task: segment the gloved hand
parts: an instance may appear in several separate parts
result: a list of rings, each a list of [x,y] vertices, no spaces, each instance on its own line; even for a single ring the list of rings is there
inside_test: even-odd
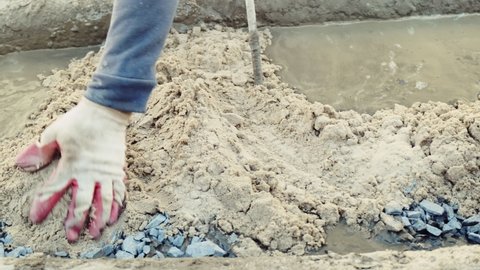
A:
[[[124,166],[126,145],[125,136],[130,114],[100,105],[83,98],[78,105],[59,118],[44,130],[41,136],[40,141],[28,147],[17,157],[16,164],[27,171],[36,171],[48,165],[59,151],[61,155],[58,165],[48,180],[35,193],[29,218],[35,223],[41,223],[48,215],[67,190],[71,189],[71,200],[65,222],[66,237],[71,243],[78,239],[87,219],[90,213],[89,233],[95,238],[99,237],[103,228],[107,225],[115,223],[123,206],[126,191],[124,182],[125,178]]]

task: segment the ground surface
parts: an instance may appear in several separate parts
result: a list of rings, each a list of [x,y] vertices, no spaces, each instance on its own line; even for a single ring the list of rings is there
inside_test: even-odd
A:
[[[277,66],[264,59],[265,86],[257,87],[252,85],[248,35],[242,31],[218,26],[214,29],[183,34],[174,33],[168,40],[163,56],[157,64],[157,79],[159,84],[150,100],[147,114],[135,116],[129,128],[127,154],[129,203],[118,224],[106,231],[101,241],[106,241],[112,231],[120,229],[128,233],[138,231],[157,210],[169,212],[173,223],[170,234],[180,229],[190,235],[205,235],[214,228],[225,233],[234,232],[242,236],[232,250],[240,257],[258,256],[254,259],[231,261],[240,265],[246,262],[259,265],[270,262],[281,267],[292,263],[317,265],[316,257],[303,258],[285,257],[266,259],[260,256],[300,255],[323,246],[326,240],[324,228],[337,224],[342,218],[350,227],[374,233],[387,229],[379,217],[386,203],[394,200],[405,206],[414,201],[443,198],[460,205],[460,214],[468,216],[478,213],[480,194],[478,182],[480,171],[480,107],[478,102],[449,105],[442,103],[416,103],[410,108],[399,106],[370,115],[350,111],[338,112],[330,105],[308,102],[304,96],[296,93],[276,75]],[[77,245],[68,245],[62,227],[67,201],[63,201],[43,225],[33,225],[26,219],[33,188],[48,177],[49,170],[34,174],[21,173],[12,164],[17,152],[35,139],[43,128],[74,105],[82,94],[98,61],[98,56],[89,53],[84,59],[72,63],[69,68],[44,79],[42,84],[50,89],[48,99],[39,103],[38,108],[29,118],[24,129],[13,138],[0,142],[0,152],[4,158],[0,163],[0,217],[12,223],[8,230],[18,245],[32,246],[38,252],[69,251],[72,255],[98,244],[84,236]],[[363,255],[348,255],[340,257],[320,257],[326,264],[344,262],[346,268],[356,267],[357,259],[369,269],[371,264],[386,266],[406,262],[395,256],[413,258],[406,263],[435,263],[440,267],[458,265],[454,261],[475,267],[480,246],[455,247],[433,252],[412,252],[402,255],[396,252],[381,252],[369,259]],[[266,31],[261,37],[264,48],[271,39]],[[205,263],[220,264],[224,261],[206,260]],[[178,261],[187,265],[191,261]],[[25,264],[36,261],[24,260]]]
[[[471,270],[480,269],[480,259],[478,255],[479,248],[469,247],[463,247],[454,250],[442,249],[429,252],[390,252],[386,251],[366,254],[350,254],[341,256],[334,254],[319,256],[309,256],[297,257],[291,256],[269,257],[222,259],[166,259],[158,261],[154,260],[103,260],[87,261],[54,259],[45,257],[31,258],[21,260],[9,259],[0,260],[0,269],[43,270],[43,269],[74,270],[121,269],[186,269],[190,270],[231,269],[249,269],[253,270],[270,269],[288,270],[293,269],[338,269],[342,270],[357,269],[425,269],[437,270],[460,269]]]

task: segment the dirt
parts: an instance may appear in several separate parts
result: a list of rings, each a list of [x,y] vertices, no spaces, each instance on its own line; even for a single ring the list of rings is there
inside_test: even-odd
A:
[[[111,10],[113,0],[1,0],[0,5],[0,54],[21,50],[94,45],[101,43],[107,32]],[[368,19],[388,19],[414,15],[418,15],[471,13],[480,12],[480,2],[469,0],[410,0],[406,1],[388,0],[360,0],[355,2],[343,0],[270,0],[256,2],[258,20],[261,25],[293,25],[319,23],[327,21],[361,20]],[[244,0],[181,0],[175,22],[190,25],[202,22],[211,23],[219,23],[230,26],[246,26]]]
[[[129,198],[126,210],[117,225],[106,230],[100,242],[91,241],[86,235],[75,245],[68,245],[62,227],[67,201],[62,201],[43,225],[32,225],[27,219],[32,190],[47,178],[52,165],[48,170],[33,174],[22,172],[13,166],[15,156],[22,148],[31,143],[48,124],[74,106],[81,96],[98,61],[98,56],[91,52],[83,59],[73,62],[68,68],[43,79],[43,85],[49,88],[49,98],[38,103],[38,110],[29,116],[22,133],[0,143],[0,152],[4,158],[0,162],[0,217],[14,224],[8,229],[18,245],[32,246],[38,253],[65,250],[73,254],[106,241],[113,230],[135,232],[158,210],[168,212],[174,225],[169,234],[181,229],[190,236],[206,234],[211,227],[226,233],[237,232],[241,240],[232,250],[240,257],[267,255],[303,255],[322,247],[326,240],[325,228],[343,221],[352,228],[373,233],[385,230],[380,214],[387,203],[394,200],[405,206],[417,200],[443,198],[460,205],[460,214],[467,216],[478,213],[480,200],[479,170],[480,162],[480,102],[450,105],[440,102],[416,103],[410,107],[397,105],[394,109],[377,111],[374,115],[360,114],[354,111],[338,111],[330,105],[310,102],[302,95],[297,93],[276,75],[279,68],[264,55],[265,86],[253,86],[248,36],[244,31],[218,26],[212,30],[185,34],[173,33],[168,40],[163,55],[157,63],[157,79],[159,84],[150,98],[147,114],[135,116],[128,130],[128,186]],[[265,30],[261,36],[263,50],[270,42],[270,34]],[[466,256],[458,246],[444,252]],[[464,249],[479,252],[479,246]],[[397,254],[385,252],[387,257]],[[412,256],[423,257],[420,252]]]

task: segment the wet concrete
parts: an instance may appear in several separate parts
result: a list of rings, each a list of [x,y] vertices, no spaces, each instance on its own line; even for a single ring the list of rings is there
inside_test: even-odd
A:
[[[42,0],[38,1],[24,0],[0,0],[0,55],[16,51],[20,51],[36,49],[78,47],[100,44],[104,39],[107,33],[112,5],[113,0],[50,0],[46,1]]]
[[[78,48],[55,50],[42,50],[16,53],[0,56],[0,127],[0,138],[4,138],[14,136],[24,125],[29,114],[37,108],[42,100],[47,97],[47,89],[43,88],[37,76],[39,74],[51,74],[51,69],[62,69],[67,67],[72,58],[81,58],[89,51],[94,50],[98,50],[98,47],[86,47],[84,48]]]
[[[333,252],[338,254],[359,253],[363,253],[387,250],[393,250],[402,251],[409,250],[409,244],[388,242],[387,239],[378,238],[374,237],[372,238],[369,233],[354,230],[343,223],[339,223],[334,227],[327,230],[327,244],[314,254],[324,254],[329,252]]]
[[[101,43],[107,33],[113,0],[51,0],[47,1],[15,0],[0,0],[0,54],[21,50],[83,46]],[[399,18],[405,16],[439,14],[451,14],[480,12],[480,1],[464,0],[410,0],[406,1],[388,0],[359,0],[355,1],[339,0],[269,0],[267,1],[256,1],[257,17],[260,25],[274,25],[278,26],[297,25],[334,21]],[[175,22],[189,25],[203,23],[219,23],[237,27],[243,27],[247,24],[244,0],[180,0]]]
[[[464,238],[454,237],[445,235],[441,237],[436,237],[426,234],[419,234],[417,238],[408,240],[400,233],[386,231],[381,231],[374,235],[368,232],[356,230],[342,222],[336,225],[326,230],[327,237],[327,241],[325,246],[318,250],[310,252],[313,255],[320,255],[327,254],[331,252],[342,255],[352,253],[368,253],[387,250],[394,251],[425,250],[434,250],[440,248],[456,246],[464,246],[468,244]]]
[[[396,103],[408,106],[417,101],[437,101],[450,102],[456,99],[475,100],[480,89],[480,15],[456,15],[458,16],[417,18],[394,21],[347,23],[298,27],[272,28],[273,42],[266,54],[283,67],[281,75],[285,81],[296,87],[311,100],[333,105],[340,110],[352,109],[362,112],[372,113],[379,109],[392,107]]]

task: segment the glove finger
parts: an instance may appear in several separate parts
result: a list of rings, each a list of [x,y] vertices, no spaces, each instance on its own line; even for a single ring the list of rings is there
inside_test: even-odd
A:
[[[39,170],[43,168],[49,164],[53,159],[56,153],[58,153],[59,147],[56,141],[50,143],[42,146],[39,144],[33,144],[29,146],[20,153],[16,158],[15,164],[22,169],[26,171],[31,172]]]
[[[107,224],[110,225],[112,225],[117,222],[118,219],[121,212],[122,208],[116,201],[113,201],[111,211],[111,213]]]
[[[91,203],[93,199],[94,189],[94,185],[93,181],[89,181],[84,177],[78,177],[72,181],[72,192],[71,201],[68,209],[68,213],[65,222],[65,228],[67,239],[70,243],[77,241],[84,226],[90,209]]]
[[[114,181],[113,184],[113,188],[114,200],[118,203],[120,207],[122,207],[124,203],[126,194],[126,187],[124,181]]]
[[[49,126],[43,131],[41,135],[40,142],[33,144],[29,146],[25,149],[17,156],[15,161],[16,165],[26,171],[33,172],[41,169],[48,165],[53,159],[56,153],[58,153],[59,147],[57,140],[58,120]]]
[[[110,213],[110,217],[108,221],[108,225],[111,225],[115,223],[118,219],[119,215],[120,215],[122,210],[125,206],[126,188],[124,183],[125,179],[122,181],[114,181],[113,184],[113,199],[112,208]]]
[[[53,173],[50,175],[49,180],[45,182],[41,188],[36,191],[32,204],[30,211],[30,218],[33,223],[37,224],[42,222],[49,214],[58,202],[63,196],[68,188],[72,185],[73,180],[69,180],[68,174],[62,168],[60,163]]]
[[[113,197],[113,187],[111,181],[106,181],[101,184],[97,182],[95,185],[95,189],[93,198],[91,214],[91,221],[89,225],[89,232],[92,237],[96,239],[96,238],[100,237],[102,229],[104,228],[109,220],[112,207]]]

